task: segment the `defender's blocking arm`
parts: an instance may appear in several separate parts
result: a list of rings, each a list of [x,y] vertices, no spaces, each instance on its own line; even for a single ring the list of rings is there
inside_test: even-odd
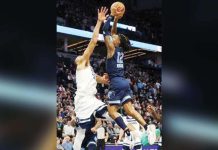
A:
[[[83,59],[88,60],[89,60],[90,57],[93,52],[94,49],[96,45],[98,40],[99,32],[102,22],[106,19],[106,14],[108,10],[106,7],[101,7],[101,10],[98,9],[98,19],[96,25],[94,29],[92,38],[83,54]]]

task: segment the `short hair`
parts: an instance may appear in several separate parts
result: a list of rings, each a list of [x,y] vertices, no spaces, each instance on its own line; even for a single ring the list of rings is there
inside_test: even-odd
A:
[[[118,35],[120,39],[120,47],[122,47],[124,51],[128,51],[131,47],[130,41],[129,41],[128,37],[123,34],[118,34]]]

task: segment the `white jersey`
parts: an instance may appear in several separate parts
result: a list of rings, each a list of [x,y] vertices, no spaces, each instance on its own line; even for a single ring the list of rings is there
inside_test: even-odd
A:
[[[77,117],[80,119],[85,119],[89,118],[94,111],[101,106],[105,104],[104,103],[96,98],[95,95],[97,92],[96,85],[97,87],[96,75],[93,70],[91,66],[89,66],[85,68],[80,70],[76,70],[76,78],[77,88],[76,95],[74,99],[75,110],[76,116]]]
[[[86,95],[95,95],[97,92],[96,85],[97,87],[96,75],[93,70],[93,69],[90,65],[84,69],[78,70],[76,70],[76,78],[77,88],[76,95],[81,95],[79,96]]]

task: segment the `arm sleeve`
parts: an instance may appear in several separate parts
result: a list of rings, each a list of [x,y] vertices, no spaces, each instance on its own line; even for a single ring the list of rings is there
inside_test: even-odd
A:
[[[109,29],[110,25],[110,23],[113,17],[111,16],[109,16],[106,21],[103,27],[103,35],[105,36],[110,35]]]

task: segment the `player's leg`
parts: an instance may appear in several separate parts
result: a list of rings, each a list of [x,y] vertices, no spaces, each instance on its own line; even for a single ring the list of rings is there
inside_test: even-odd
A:
[[[127,135],[130,136],[130,131],[127,126],[124,122],[123,118],[121,116],[117,111],[119,110],[122,96],[122,91],[118,90],[115,89],[115,88],[108,92],[109,101],[108,99],[108,102],[109,104],[107,108],[108,108],[108,112],[110,117],[117,123],[120,128],[122,128]],[[117,85],[113,87],[119,86]]]
[[[74,142],[73,149],[76,150],[80,150],[81,148],[82,143],[85,137],[85,135],[86,129],[78,128],[77,127],[77,132]]]
[[[147,129],[147,124],[141,115],[141,114],[138,113],[133,106],[131,101],[129,100],[130,101],[126,101],[123,105],[124,110],[126,113],[128,115],[132,117],[138,121],[145,129],[146,131]]]
[[[95,110],[93,114],[94,117],[97,118],[105,119],[109,121],[113,121],[113,119],[109,116],[108,109],[106,104],[104,104],[102,105]]]
[[[96,140],[97,142],[96,134],[90,133],[88,136],[88,140],[87,144],[86,148],[87,146],[87,150],[96,150],[97,149]]]
[[[116,112],[119,110],[119,106],[117,105],[112,105],[114,104],[110,105],[112,104],[108,105],[108,111],[109,115],[121,128],[125,131],[127,127],[122,118],[120,114],[121,113]]]

